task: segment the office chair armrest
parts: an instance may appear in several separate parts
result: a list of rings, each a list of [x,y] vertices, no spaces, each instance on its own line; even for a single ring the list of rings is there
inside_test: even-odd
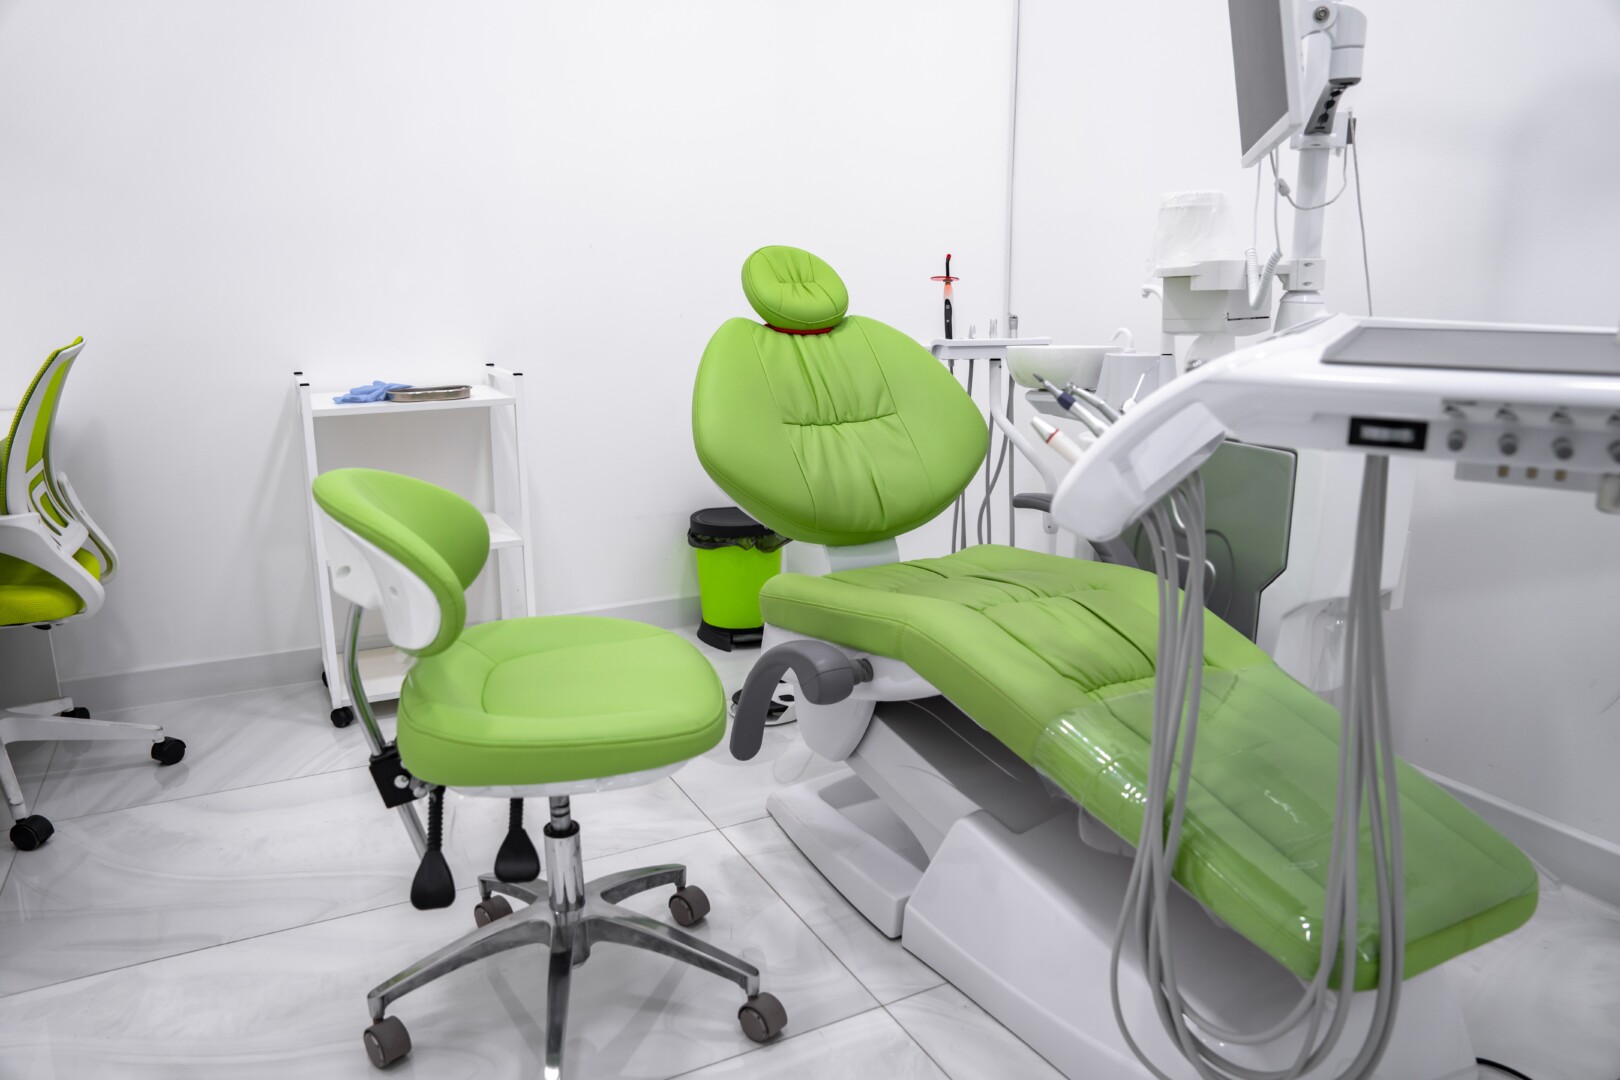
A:
[[[70,516],[84,525],[87,530],[89,543],[94,549],[102,568],[99,580],[104,583],[112,578],[118,567],[117,553],[103,532],[82,505],[66,474],[57,473],[57,483],[61,499],[66,504],[64,508]]]
[[[0,552],[40,568],[65,584],[79,597],[84,606],[83,614],[94,614],[104,602],[104,591],[99,581],[74,559],[73,555],[87,538],[88,531],[82,524],[74,523],[60,536],[48,529],[38,514],[31,512],[0,516]]]

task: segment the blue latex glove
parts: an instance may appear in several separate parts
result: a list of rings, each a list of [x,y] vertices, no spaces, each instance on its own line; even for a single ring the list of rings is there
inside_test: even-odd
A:
[[[409,388],[410,384],[387,383],[377,380],[368,385],[352,388],[348,393],[334,397],[334,403],[371,403],[385,400],[388,391]]]

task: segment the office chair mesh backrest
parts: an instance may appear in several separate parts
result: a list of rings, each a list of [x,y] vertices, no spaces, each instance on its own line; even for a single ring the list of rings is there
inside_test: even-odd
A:
[[[488,525],[480,511],[462,497],[415,478],[372,469],[348,468],[326,472],[315,479],[312,493],[317,504],[333,520],[398,563],[427,586],[439,607],[440,620],[437,634],[424,648],[399,647],[416,655],[433,655],[449,647],[464,629],[466,617],[465,590],[473,583],[486,561],[489,549]]]
[[[693,432],[699,460],[716,483],[754,518],[782,535],[813,543],[852,545],[885,540],[924,524],[950,505],[976,472],[986,453],[986,423],[968,396],[938,360],[908,336],[876,320],[847,315],[848,291],[832,268],[811,253],[790,247],[763,247],[743,264],[743,292],[764,323],[734,317],[719,328],[704,352],[693,394]]]
[[[67,504],[56,491],[49,454],[51,432],[67,375],[83,347],[83,338],[79,337],[73,343],[52,353],[34,378],[15,412],[0,463],[0,512],[8,514],[36,511],[50,528],[59,532],[69,524]]]

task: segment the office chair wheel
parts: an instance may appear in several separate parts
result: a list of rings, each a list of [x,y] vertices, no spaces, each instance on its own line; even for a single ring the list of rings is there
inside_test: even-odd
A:
[[[363,1034],[363,1041],[369,1058],[376,1068],[384,1069],[402,1059],[410,1052],[412,1045],[407,1029],[397,1017],[390,1016],[368,1027]]]
[[[161,766],[169,766],[179,763],[184,757],[186,745],[183,741],[172,737],[166,737],[152,744],[150,753],[152,758]]]
[[[61,711],[58,715],[71,718],[90,719],[91,715],[90,711],[85,707],[80,706]]]
[[[330,720],[334,727],[343,728],[351,725],[356,718],[352,707],[344,706],[331,711]]]
[[[690,927],[701,921],[711,910],[711,904],[705,892],[697,886],[686,886],[677,890],[671,897],[668,904],[671,915],[678,924],[684,927]]]
[[[474,906],[474,916],[476,925],[481,928],[493,922],[513,914],[513,909],[510,903],[505,897],[496,895],[480,901]]]
[[[54,833],[54,827],[50,821],[38,814],[20,818],[12,827],[9,834],[11,842],[18,850],[25,851],[34,850],[43,845]]]
[[[744,1032],[755,1043],[766,1043],[785,1028],[787,1021],[786,1010],[774,995],[763,992],[749,998],[739,1010],[738,1018]]]

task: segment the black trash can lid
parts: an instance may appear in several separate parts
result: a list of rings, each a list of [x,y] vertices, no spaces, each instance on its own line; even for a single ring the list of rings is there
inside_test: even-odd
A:
[[[690,533],[709,538],[724,539],[762,538],[772,535],[772,530],[756,521],[735,506],[701,509],[690,516]]]

